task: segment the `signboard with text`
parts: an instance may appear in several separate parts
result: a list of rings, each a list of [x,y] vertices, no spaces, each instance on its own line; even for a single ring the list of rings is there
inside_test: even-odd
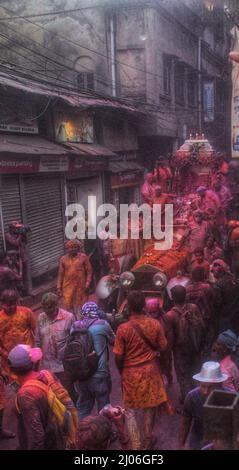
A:
[[[7,159],[0,157],[0,174],[3,173],[28,173],[37,172],[38,170],[38,160],[32,160],[25,158],[9,158]]]
[[[136,172],[127,172],[120,174],[115,174],[111,175],[111,185],[112,189],[120,188],[121,187],[136,186],[142,183],[142,172],[138,172],[134,171]]]
[[[106,161],[102,158],[100,160],[92,159],[92,156],[88,159],[83,157],[82,158],[76,157],[75,158],[71,160],[70,167],[70,171],[89,171],[98,172],[103,171],[107,169],[107,165]]]
[[[92,157],[88,159],[83,157],[70,157],[66,155],[57,155],[51,156],[37,156],[33,158],[29,157],[0,157],[0,173],[34,173],[38,172],[42,173],[61,172],[74,172],[78,171],[83,172],[99,172],[107,170],[108,166],[107,160],[103,158],[98,160]],[[130,176],[131,181],[132,176]]]
[[[0,125],[0,131],[4,132],[8,132],[24,134],[38,134],[38,126],[37,121],[30,121],[24,120],[24,121],[8,123],[6,122],[1,122]]]
[[[40,156],[39,168],[39,172],[55,172],[68,171],[69,169],[69,160],[68,156],[51,156],[53,157],[47,156],[42,156],[41,158]]]

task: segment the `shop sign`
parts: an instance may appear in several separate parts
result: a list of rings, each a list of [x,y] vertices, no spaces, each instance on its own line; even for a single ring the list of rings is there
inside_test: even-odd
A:
[[[96,171],[98,172],[103,171],[107,169],[107,165],[104,159],[99,160],[95,160],[82,158],[77,158],[73,159],[70,165],[70,171],[75,171],[79,170],[84,171]]]
[[[89,143],[93,143],[94,139],[93,126],[93,116],[85,114],[77,115],[70,115],[65,112],[55,112],[55,133],[57,142],[70,142]]]
[[[127,172],[120,174],[111,175],[111,185],[112,189],[120,188],[121,187],[136,186],[142,183],[142,173],[140,172]]]
[[[21,134],[38,134],[38,126],[37,121],[23,120],[25,121],[13,122],[12,123],[6,122],[8,123],[1,122],[0,125],[0,131],[7,132],[9,132]]]
[[[0,173],[30,173],[38,171],[38,160],[34,160],[32,161],[27,159],[17,158],[7,158],[9,159],[0,158]]]
[[[39,172],[64,172],[69,170],[69,160],[68,156],[59,156],[55,155],[57,156],[46,156],[40,157],[39,170]]]
[[[214,86],[214,82],[210,81],[212,82],[207,82],[203,84],[203,98],[204,118],[204,122],[213,122],[215,118],[215,105]]]
[[[36,116],[39,113],[37,109],[35,104],[31,102],[31,100],[27,100],[20,96],[11,96],[7,94],[1,96],[1,115],[0,132],[4,132],[20,134],[39,134],[38,126],[38,122]]]

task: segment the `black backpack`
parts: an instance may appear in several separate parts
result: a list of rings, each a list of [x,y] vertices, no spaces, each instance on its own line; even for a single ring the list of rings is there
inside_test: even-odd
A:
[[[70,376],[73,381],[84,381],[89,379],[97,370],[100,356],[98,356],[94,349],[94,345],[92,336],[88,329],[98,319],[95,319],[86,326],[88,327],[77,328],[72,332],[65,348],[63,360],[64,371]]]

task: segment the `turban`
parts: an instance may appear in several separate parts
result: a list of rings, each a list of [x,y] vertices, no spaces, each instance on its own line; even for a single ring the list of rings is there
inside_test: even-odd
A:
[[[231,352],[235,352],[237,348],[238,345],[239,347],[239,340],[236,334],[231,330],[227,330],[223,332],[218,336],[217,341],[224,344]]]
[[[196,191],[198,193],[204,191],[206,191],[207,190],[205,186],[201,186],[197,188]]]
[[[70,249],[80,249],[78,250],[82,249],[82,242],[78,241],[80,240],[75,239],[73,240],[69,240],[65,243],[65,247],[67,250]]]
[[[104,317],[104,313],[102,310],[95,302],[90,301],[88,302],[87,302],[83,305],[81,310],[81,314],[83,317],[98,318],[102,318]]]
[[[146,310],[148,313],[157,312],[155,311],[159,310],[159,302],[158,298],[147,298],[146,301]]]

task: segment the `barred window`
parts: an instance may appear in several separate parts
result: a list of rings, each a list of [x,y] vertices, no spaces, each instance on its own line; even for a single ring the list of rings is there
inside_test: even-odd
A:
[[[77,75],[77,85],[79,89],[92,90],[94,90],[95,86],[94,85],[94,74],[91,72],[79,72]]]

